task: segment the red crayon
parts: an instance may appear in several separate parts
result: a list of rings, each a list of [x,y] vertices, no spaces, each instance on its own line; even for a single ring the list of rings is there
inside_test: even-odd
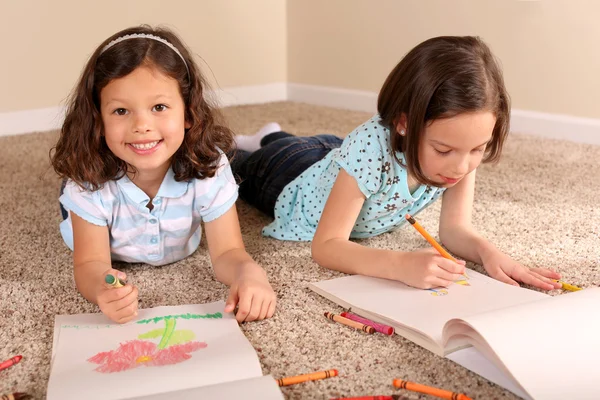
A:
[[[1,371],[14,365],[20,362],[22,358],[22,356],[21,355],[17,355],[1,363],[0,364],[0,371]]]
[[[394,329],[393,327],[378,323],[348,312],[342,312],[340,315],[343,317],[371,326],[378,332],[388,335],[394,335]]]

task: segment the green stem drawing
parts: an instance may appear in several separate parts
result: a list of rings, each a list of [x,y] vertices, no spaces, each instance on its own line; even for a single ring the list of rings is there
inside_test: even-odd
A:
[[[166,347],[170,340],[172,335],[175,330],[176,323],[176,319],[174,318],[165,318],[165,328],[160,342],[158,346],[158,349],[163,349]]]

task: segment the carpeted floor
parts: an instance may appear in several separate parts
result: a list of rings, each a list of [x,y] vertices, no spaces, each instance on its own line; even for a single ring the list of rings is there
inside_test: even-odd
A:
[[[260,356],[264,373],[278,377],[334,368],[340,371],[341,377],[287,387],[282,390],[288,399],[319,399],[332,397],[399,393],[391,387],[392,378],[399,377],[444,388],[463,391],[477,399],[515,399],[514,395],[446,359],[440,358],[398,336],[366,335],[326,320],[322,311],[340,309],[307,289],[307,283],[343,275],[319,267],[311,260],[309,243],[281,242],[261,237],[260,230],[270,220],[239,201],[241,224],[248,251],[267,270],[279,300],[277,312],[271,320],[244,324],[242,328]],[[99,311],[78,294],[74,286],[71,255],[61,239],[58,228],[60,216],[57,200],[59,183],[48,167],[48,152],[56,138],[56,133],[35,133],[27,135],[0,138],[0,361],[17,354],[25,356],[21,363],[0,373],[0,394],[13,391],[28,392],[38,399],[43,399],[48,378],[54,315]],[[596,170],[600,156],[600,147],[512,134],[499,165],[479,168],[473,224],[499,247],[527,265],[552,267],[560,271],[566,281],[585,287],[600,285],[599,246],[600,209],[597,205],[600,176]],[[227,298],[227,288],[214,279],[206,250],[204,245],[188,259],[162,268],[134,264],[125,268],[131,280],[139,286],[142,307],[210,302]],[[236,132],[250,133],[268,121],[278,121],[285,130],[304,135],[327,132],[343,136],[368,118],[369,114],[291,103],[270,104],[227,108],[225,113]],[[424,240],[411,229],[406,228],[362,242],[368,246],[406,250],[425,246]],[[420,215],[420,223],[436,233],[439,203]],[[555,350],[568,348],[569,342],[558,343]],[[424,398],[413,394],[406,394],[409,399]]]

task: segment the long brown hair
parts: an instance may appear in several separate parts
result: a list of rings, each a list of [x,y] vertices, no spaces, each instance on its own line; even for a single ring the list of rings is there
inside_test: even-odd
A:
[[[186,131],[182,145],[172,157],[172,167],[177,181],[214,177],[222,151],[226,154],[233,146],[233,134],[222,122],[222,116],[206,97],[208,85],[192,57],[191,53],[175,33],[165,28],[155,28],[143,25],[123,30],[106,39],[94,52],[87,63],[68,103],[66,115],[58,141],[50,154],[52,166],[59,176],[70,179],[86,189],[96,190],[109,180],[118,179],[128,172],[136,172],[127,163],[115,156],[108,147],[103,136],[103,124],[100,111],[100,92],[112,80],[124,77],[142,65],[153,67],[177,81],[185,106],[185,121],[191,125]],[[153,39],[139,38],[122,41],[102,52],[103,48],[114,39],[130,34],[148,34],[160,37],[175,46],[184,58],[185,64],[176,52],[168,46]]]
[[[421,183],[434,185],[421,171],[418,155],[422,136],[427,124],[437,119],[452,117],[464,112],[490,111],[497,117],[491,140],[486,149],[483,162],[496,162],[499,158],[509,129],[510,109],[510,99],[505,87],[501,69],[487,45],[478,37],[456,37],[444,36],[430,39],[420,44],[410,51],[391,72],[383,85],[378,98],[378,110],[384,125],[390,129],[392,147],[395,151],[404,153],[409,173]],[[399,135],[396,130],[396,124],[403,113],[407,119],[405,136]]]

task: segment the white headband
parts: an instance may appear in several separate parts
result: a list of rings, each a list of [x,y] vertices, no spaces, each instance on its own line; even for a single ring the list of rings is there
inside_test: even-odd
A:
[[[125,35],[113,40],[103,47],[99,54],[104,53],[108,49],[121,42],[130,39],[140,38],[151,39],[160,42],[166,45],[170,48],[180,57],[183,62],[185,66],[187,71],[188,77],[190,76],[188,67],[186,61],[182,55],[176,47],[166,40],[160,37],[150,34],[138,33],[140,34],[133,34]]]

